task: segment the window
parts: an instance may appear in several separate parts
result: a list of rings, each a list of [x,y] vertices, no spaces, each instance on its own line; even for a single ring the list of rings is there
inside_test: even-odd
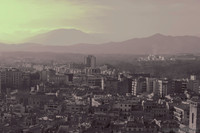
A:
[[[194,113],[192,113],[192,123],[194,123]]]

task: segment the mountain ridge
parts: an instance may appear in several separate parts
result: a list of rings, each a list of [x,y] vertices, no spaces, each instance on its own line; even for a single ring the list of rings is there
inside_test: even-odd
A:
[[[99,35],[101,34],[86,33],[76,29],[55,29],[57,30],[53,30],[46,33],[39,34],[26,40],[26,42],[36,43],[40,44],[55,45],[56,46],[61,45],[59,46],[65,45],[67,46],[76,44],[81,43],[95,43],[93,44],[100,43],[104,43],[108,41],[107,39],[106,39]]]
[[[21,51],[42,52],[61,52],[70,53],[91,54],[170,54],[191,53],[200,53],[200,38],[195,36],[168,36],[157,33],[151,36],[142,38],[134,38],[127,40],[119,42],[111,42],[99,44],[78,43],[78,44],[66,46],[56,46],[44,44],[30,43],[25,43],[17,45],[8,45],[1,43],[0,44],[0,51]]]

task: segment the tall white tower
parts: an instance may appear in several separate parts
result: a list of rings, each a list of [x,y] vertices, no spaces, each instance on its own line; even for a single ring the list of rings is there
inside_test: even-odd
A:
[[[190,108],[189,123],[190,133],[200,133],[200,97],[196,96],[196,97],[191,98],[190,103]]]
[[[105,81],[103,77],[101,79],[101,89],[104,90],[105,88]]]

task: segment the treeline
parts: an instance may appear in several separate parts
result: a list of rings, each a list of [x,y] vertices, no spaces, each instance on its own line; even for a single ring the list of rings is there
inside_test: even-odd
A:
[[[149,73],[154,76],[159,77],[176,78],[187,78],[191,75],[194,74],[198,76],[196,77],[200,76],[200,61],[169,61],[159,62],[155,62],[151,61],[153,62],[135,62],[133,63],[121,62],[115,65],[121,70],[124,70],[129,71],[132,73]]]

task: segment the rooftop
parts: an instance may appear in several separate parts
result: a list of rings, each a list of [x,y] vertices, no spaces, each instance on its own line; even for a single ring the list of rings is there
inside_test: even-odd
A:
[[[181,103],[182,104],[178,104],[174,105],[174,107],[179,108],[183,110],[189,110],[189,104],[185,104]]]
[[[191,101],[200,103],[200,96],[195,96],[191,98]]]

